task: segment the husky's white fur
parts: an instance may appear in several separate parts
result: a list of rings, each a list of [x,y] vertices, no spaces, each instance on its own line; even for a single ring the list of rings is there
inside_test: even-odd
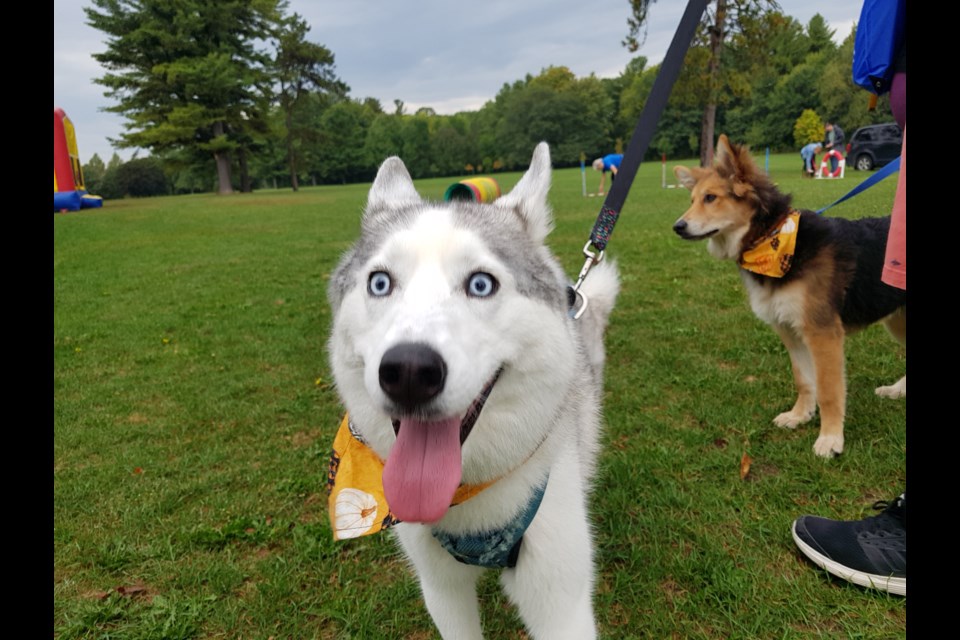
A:
[[[489,204],[466,202],[435,203],[421,200],[403,163],[397,157],[384,161],[370,190],[359,241],[342,259],[331,279],[329,293],[334,316],[329,348],[336,385],[356,430],[401,481],[392,489],[404,513],[396,513],[391,495],[390,508],[402,522],[393,528],[420,581],[427,608],[444,639],[465,640],[483,637],[475,586],[482,569],[456,560],[435,538],[434,531],[457,535],[493,531],[514,519],[546,480],[544,498],[525,534],[515,568],[502,569],[501,582],[534,639],[595,638],[593,607],[594,557],[587,502],[598,449],[604,355],[602,338],[619,286],[615,267],[604,261],[595,267],[582,286],[589,301],[586,313],[577,321],[568,316],[567,276],[543,242],[553,225],[547,198],[551,173],[549,149],[543,142],[535,150],[529,170],[511,192]],[[482,405],[474,426],[459,446],[459,460],[433,460],[428,437],[422,459],[394,452],[406,429],[455,429]],[[404,491],[434,492],[433,479],[418,486],[420,473],[448,484],[459,461],[462,484],[493,484],[461,505],[436,509],[438,497],[413,498]],[[403,468],[412,457],[424,470]],[[419,379],[424,356],[428,361],[426,379]],[[391,372],[402,380],[385,380]],[[414,362],[403,360],[412,351]]]

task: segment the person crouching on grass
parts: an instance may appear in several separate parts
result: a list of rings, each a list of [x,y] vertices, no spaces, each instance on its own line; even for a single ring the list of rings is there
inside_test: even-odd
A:
[[[800,152],[804,163],[804,170],[809,175],[813,175],[815,172],[813,165],[814,160],[816,155],[820,153],[822,149],[822,144],[819,142],[811,142],[803,147]]]
[[[601,172],[601,176],[597,195],[604,195],[604,188],[606,172],[609,170],[611,173],[611,185],[615,179],[623,159],[623,154],[610,154],[601,158],[597,158],[592,165],[594,169]]]

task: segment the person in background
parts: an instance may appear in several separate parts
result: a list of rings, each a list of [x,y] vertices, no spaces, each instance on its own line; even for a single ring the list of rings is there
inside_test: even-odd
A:
[[[825,135],[823,143],[823,147],[827,152],[835,150],[843,156],[843,150],[844,132],[837,124],[828,122],[825,125]],[[830,156],[831,172],[836,172],[839,160],[834,156]]]
[[[606,172],[611,171],[611,185],[615,179],[623,159],[623,154],[607,154],[602,158],[597,158],[592,165],[594,169],[601,172],[601,176],[598,191],[598,195],[604,195],[604,188]]]
[[[881,513],[858,520],[835,520],[809,515],[795,519],[792,528],[793,538],[801,552],[816,564],[832,574],[861,586],[879,589],[897,595],[906,595],[906,490],[891,502],[878,502],[873,505]],[[892,66],[893,76],[890,88],[890,103],[893,116],[903,131],[900,169],[891,216],[881,281],[891,286],[906,290],[906,63],[905,38],[896,50]]]
[[[820,153],[823,147],[821,142],[811,142],[803,147],[800,152],[800,154],[803,159],[805,173],[809,175],[814,174],[813,162],[816,155]]]

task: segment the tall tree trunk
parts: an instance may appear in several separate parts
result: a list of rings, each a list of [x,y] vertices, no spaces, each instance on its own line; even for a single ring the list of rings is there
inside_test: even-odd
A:
[[[708,167],[712,164],[713,158],[713,143],[715,131],[716,103],[710,103],[705,106],[702,117],[701,126],[700,149],[700,157],[701,167]]]
[[[218,184],[218,193],[222,195],[227,194],[232,194],[233,192],[231,181],[230,160],[229,152],[219,152],[214,154],[217,166]]]
[[[293,141],[292,124],[292,111],[293,107],[292,103],[286,109],[286,140],[288,163],[290,174],[291,186],[293,191],[298,191],[299,186],[297,174],[297,170],[295,153]]]
[[[230,156],[227,151],[214,152],[217,169],[218,181],[218,194],[232,194],[233,192],[231,181],[231,166]],[[223,122],[216,122],[213,126],[214,137],[218,137],[224,135],[224,127]]]
[[[725,28],[728,0],[717,0],[717,4],[714,22],[710,29],[710,49],[708,91],[707,103],[704,109],[701,128],[700,147],[700,158],[702,167],[710,166],[713,161],[715,125],[717,105],[717,93],[719,81],[719,72],[721,52],[725,36]]]
[[[252,179],[249,172],[247,151],[244,147],[239,150],[239,165],[241,174],[240,179],[241,185],[240,189],[242,193],[252,193]]]

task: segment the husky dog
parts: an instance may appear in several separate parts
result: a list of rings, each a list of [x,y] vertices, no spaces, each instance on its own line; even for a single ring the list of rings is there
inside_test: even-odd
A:
[[[754,313],[776,330],[790,355],[798,396],[793,408],[774,417],[774,424],[791,429],[812,419],[819,404],[821,425],[814,452],[827,458],[843,452],[846,387],[844,368],[844,336],[881,320],[901,345],[906,342],[906,292],[883,283],[881,277],[890,217],[851,220],[822,217],[808,210],[797,211],[790,206],[790,196],[781,192],[754,163],[746,147],[732,145],[724,134],[719,139],[713,168],[674,168],[678,181],[691,191],[691,207],[674,223],[673,230],[685,240],[708,239],[707,249],[716,258],[736,260]],[[906,397],[905,376],[893,384],[875,389],[878,396],[893,398]]]
[[[475,584],[485,567],[503,568],[500,581],[533,638],[595,638],[593,607],[594,562],[587,500],[597,452],[604,357],[602,337],[620,285],[615,267],[603,261],[592,270],[581,288],[589,303],[582,318],[571,318],[568,279],[543,241],[553,226],[547,198],[551,175],[549,147],[543,142],[535,150],[529,169],[511,192],[489,204],[459,201],[438,203],[421,200],[402,161],[394,156],[383,163],[370,190],[358,242],[341,260],[328,287],[334,322],[328,344],[335,383],[349,415],[348,441],[363,443],[382,463],[382,487],[388,507],[361,492],[338,494],[334,536],[362,535],[374,520],[376,529],[391,527],[418,577],[427,608],[444,639],[455,640],[483,638]],[[343,522],[355,497],[363,532]]]

